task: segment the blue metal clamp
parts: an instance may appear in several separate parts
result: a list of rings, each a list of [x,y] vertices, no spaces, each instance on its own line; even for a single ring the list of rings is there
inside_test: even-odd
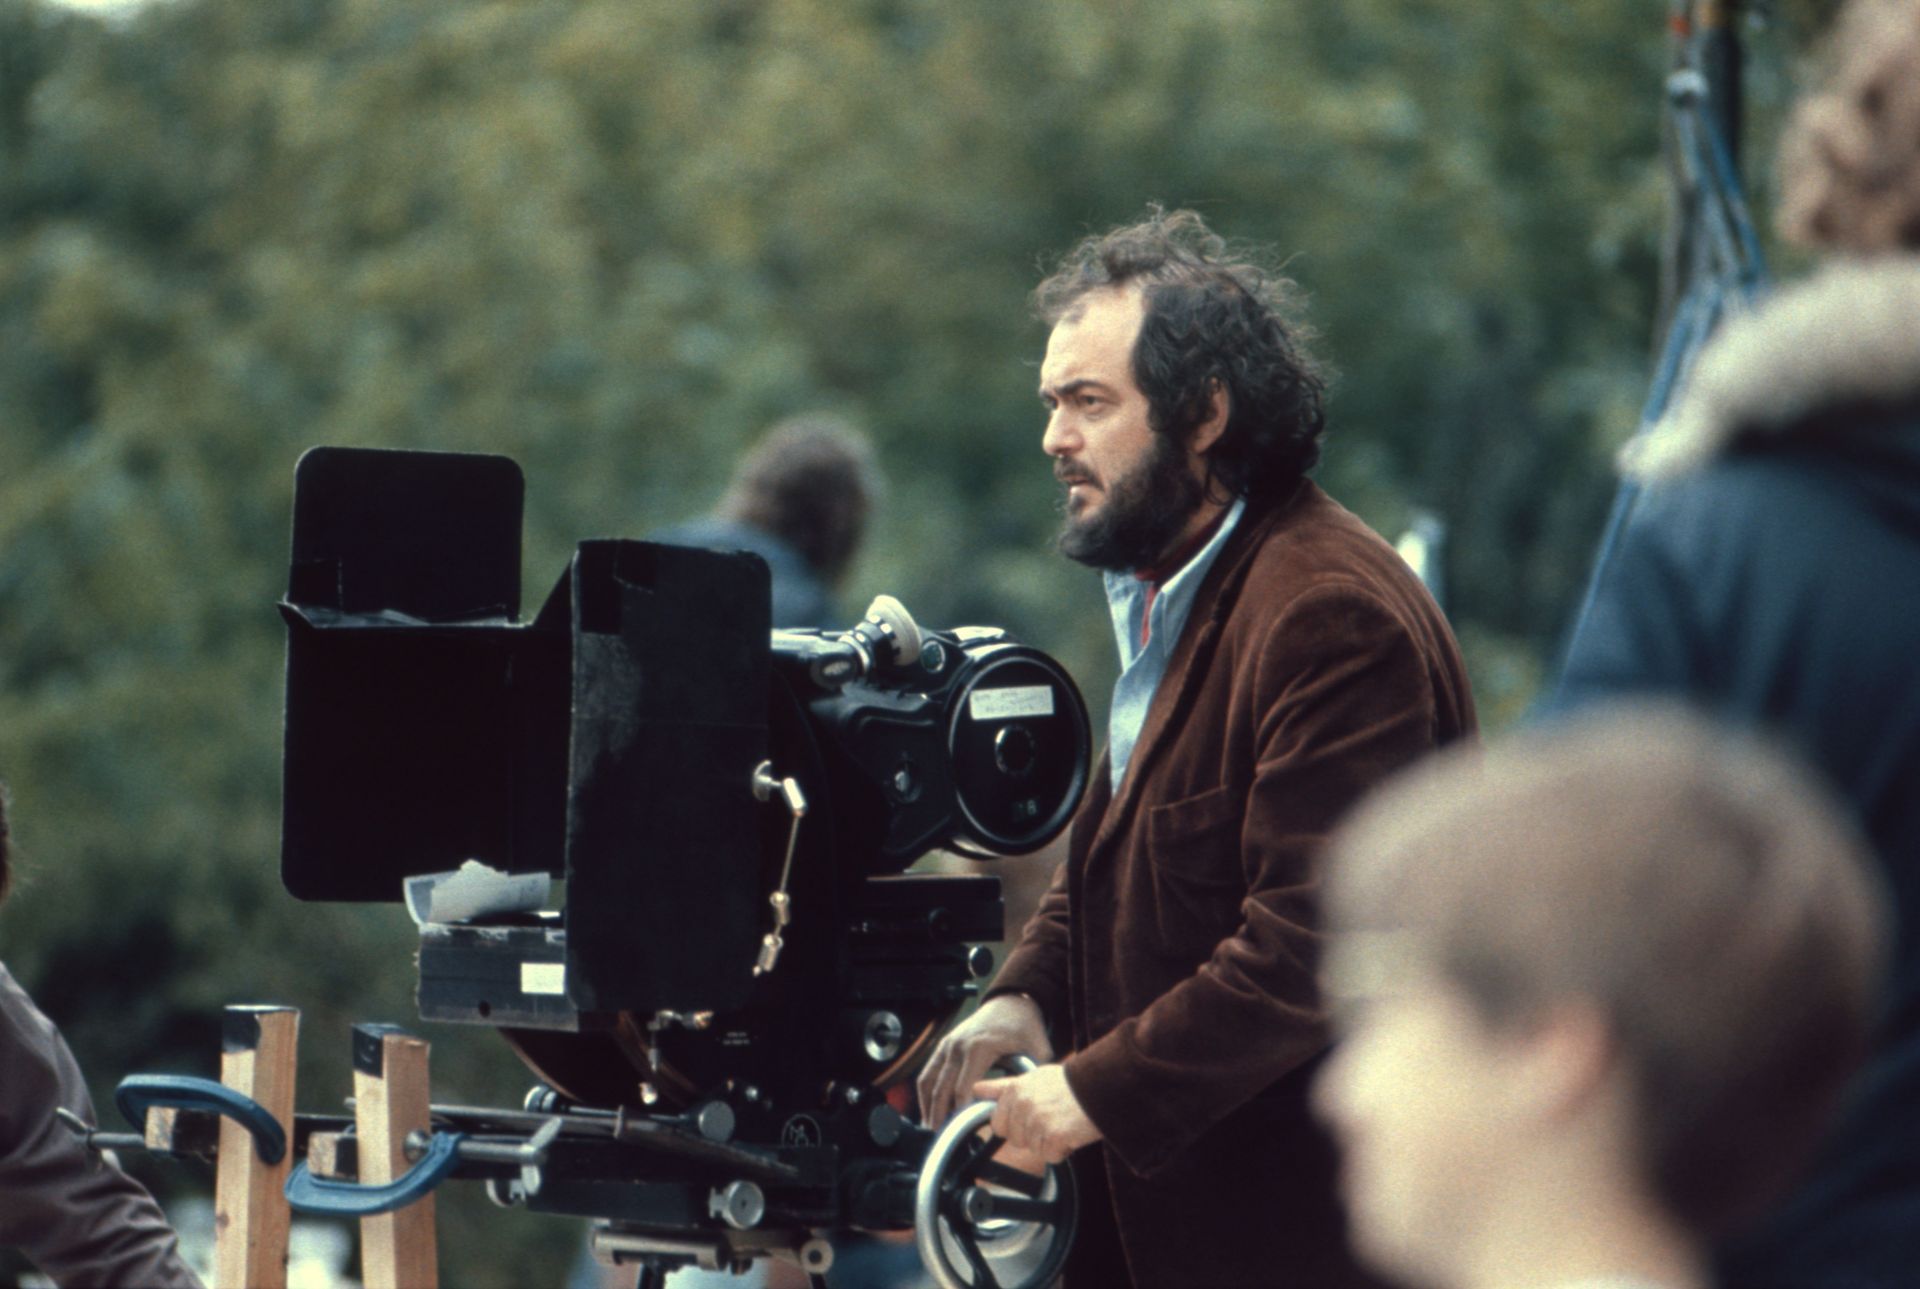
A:
[[[144,1133],[147,1109],[158,1106],[213,1112],[236,1121],[251,1134],[257,1154],[269,1166],[277,1164],[287,1155],[286,1128],[265,1108],[247,1096],[214,1080],[192,1076],[152,1074],[135,1074],[122,1079],[114,1094],[116,1108],[138,1130]]]
[[[425,1154],[402,1176],[386,1184],[361,1184],[313,1177],[304,1160],[295,1165],[285,1184],[284,1191],[290,1206],[298,1212],[343,1217],[368,1217],[398,1210],[426,1196],[448,1176],[458,1162],[458,1149],[466,1134],[456,1133],[437,1133],[432,1136]]]

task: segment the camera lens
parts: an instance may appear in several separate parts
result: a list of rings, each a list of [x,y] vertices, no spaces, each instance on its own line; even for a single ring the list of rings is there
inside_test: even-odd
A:
[[[1035,765],[1037,754],[1035,741],[1031,732],[1023,726],[1008,725],[1000,729],[995,736],[993,746],[995,763],[1002,772],[1010,777],[1021,778],[1031,773]]]
[[[960,683],[949,700],[949,744],[955,800],[964,820],[964,836],[1001,854],[1025,853],[1043,844],[1065,826],[1086,782],[1089,738],[1084,706],[1068,675],[1052,660],[1034,649],[997,641],[967,652]]]

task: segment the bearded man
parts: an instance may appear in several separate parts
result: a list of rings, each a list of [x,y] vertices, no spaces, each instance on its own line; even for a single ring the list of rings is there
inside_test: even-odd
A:
[[[1370,786],[1429,751],[1474,732],[1473,707],[1457,646],[1436,604],[1391,547],[1307,478],[1322,439],[1324,379],[1286,315],[1290,283],[1227,251],[1195,213],[1154,211],[1145,221],[1083,242],[1035,292],[1036,311],[1051,327],[1039,392],[1049,416],[1042,443],[1066,492],[1062,553],[1104,571],[1123,668],[1113,694],[1107,751],[1071,830],[1068,858],[979,1009],[940,1043],[919,1080],[923,1115],[937,1125],[967,1096],[995,1098],[994,1132],[1054,1162],[1071,1156],[1081,1191],[1081,1227],[1065,1272],[1069,1287],[1369,1284],[1348,1255],[1330,1145],[1311,1120],[1307,1089],[1329,1033],[1317,983],[1319,845],[1340,814]],[[1021,1078],[984,1079],[995,1062],[1020,1052],[1044,1063]]]

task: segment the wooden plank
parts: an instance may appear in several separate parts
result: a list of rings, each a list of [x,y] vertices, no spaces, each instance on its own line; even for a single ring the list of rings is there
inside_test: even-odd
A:
[[[221,1116],[211,1112],[165,1106],[150,1106],[147,1110],[144,1128],[144,1139],[147,1149],[153,1153],[195,1157],[210,1160],[217,1158]]]
[[[428,1043],[387,1024],[354,1026],[354,1078],[359,1179],[362,1184],[383,1184],[393,1181],[411,1166],[404,1152],[409,1132],[430,1130]],[[361,1275],[366,1289],[437,1289],[434,1197],[430,1194],[401,1210],[361,1219]]]
[[[292,1162],[291,1149],[276,1165],[266,1165],[255,1150],[251,1134],[239,1124],[223,1117],[220,1124],[216,1186],[216,1234],[214,1276],[215,1289],[285,1289],[290,1211],[284,1196],[284,1183]],[[259,1103],[292,1134],[299,1012],[289,1007],[239,1006],[226,1008],[223,1024],[222,1082]]]
[[[305,1157],[310,1173],[317,1178],[355,1182],[359,1181],[357,1146],[357,1138],[336,1132],[314,1133],[310,1138]]]
[[[144,1127],[144,1142],[149,1151],[164,1154],[174,1152],[179,1124],[179,1111],[176,1107],[152,1106],[147,1109]]]

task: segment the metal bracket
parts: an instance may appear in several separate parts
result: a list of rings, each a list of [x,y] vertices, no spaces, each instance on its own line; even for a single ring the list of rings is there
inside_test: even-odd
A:
[[[319,1178],[311,1174],[304,1160],[295,1165],[283,1188],[290,1207],[299,1212],[346,1217],[368,1217],[395,1211],[425,1197],[449,1175],[459,1160],[464,1133],[435,1133],[421,1158],[405,1174],[384,1185],[366,1185]]]
[[[234,1120],[249,1131],[261,1161],[270,1166],[278,1164],[287,1152],[286,1128],[268,1111],[248,1096],[213,1080],[193,1076],[142,1074],[125,1077],[115,1090],[115,1104],[122,1116],[144,1132],[147,1109],[158,1106],[214,1112]]]
[[[800,824],[808,809],[807,799],[796,779],[775,777],[770,762],[763,761],[754,769],[752,787],[755,798],[763,802],[771,800],[778,794],[790,814],[791,822],[780,881],[768,898],[773,914],[773,928],[763,938],[758,957],[751,973],[757,978],[773,971],[784,947],[784,931],[791,923],[791,904],[788,888]]]

